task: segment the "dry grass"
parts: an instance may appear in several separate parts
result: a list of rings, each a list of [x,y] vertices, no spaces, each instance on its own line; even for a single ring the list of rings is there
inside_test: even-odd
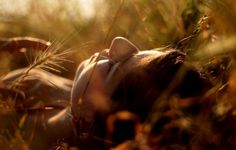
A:
[[[35,68],[44,69],[57,72],[62,69],[62,75],[73,78],[76,66],[83,60],[93,53],[109,46],[109,42],[116,36],[125,36],[135,43],[141,49],[149,49],[169,45],[188,53],[187,63],[192,64],[202,70],[204,70],[211,76],[210,80],[215,84],[215,87],[209,90],[206,94],[199,98],[201,106],[201,112],[197,114],[193,114],[185,113],[182,107],[177,104],[182,101],[175,97],[167,104],[172,106],[171,114],[177,114],[177,118],[163,131],[163,135],[168,134],[172,126],[179,127],[188,133],[190,138],[187,144],[168,143],[168,145],[154,141],[160,137],[153,137],[149,134],[151,126],[148,123],[144,128],[144,137],[141,141],[137,135],[136,144],[144,149],[150,149],[147,145],[153,142],[156,149],[163,149],[167,148],[178,149],[234,149],[229,146],[234,144],[234,133],[236,109],[235,105],[236,103],[235,95],[236,89],[235,60],[236,32],[235,28],[236,24],[236,2],[232,0],[227,0],[223,1],[219,0],[212,1],[202,0],[183,0],[179,1],[163,0],[146,1],[142,0],[128,0],[103,1],[101,5],[96,6],[96,12],[102,11],[102,15],[98,13],[88,20],[84,20],[79,14],[77,9],[73,14],[73,7],[61,1],[52,7],[44,5],[43,2],[49,3],[45,0],[41,3],[29,0],[29,9],[27,10],[32,15],[18,14],[16,10],[10,13],[5,13],[0,10],[0,36],[5,37],[28,36],[38,37],[43,39],[56,41],[47,51],[36,53],[33,60],[31,55],[21,58],[18,55],[0,52],[0,57],[9,57],[0,63],[0,65],[6,67],[1,69],[7,71],[20,66],[18,62],[23,63],[26,61],[30,62],[28,68],[22,76],[18,78],[12,83],[11,88],[15,88],[20,85],[20,82],[26,78],[31,70]],[[7,101],[0,96],[0,102],[1,114],[10,114],[14,123],[10,125],[18,131],[13,135],[9,135],[9,131],[0,129],[0,144],[5,149],[29,149],[27,142],[22,139],[21,135],[20,126],[22,126],[14,116],[16,112],[14,109],[14,97]],[[68,145],[58,144],[52,149],[66,149]],[[156,120],[160,119],[164,112],[157,112],[154,116]],[[74,56],[68,55],[71,51],[67,47],[72,47],[77,50],[73,52]],[[127,149],[129,144],[121,145],[119,149]],[[67,64],[68,59],[76,63]],[[80,47],[86,42],[87,47]],[[9,125],[7,121],[2,125]],[[70,1],[72,6],[74,1]],[[137,142],[142,143],[141,146]]]

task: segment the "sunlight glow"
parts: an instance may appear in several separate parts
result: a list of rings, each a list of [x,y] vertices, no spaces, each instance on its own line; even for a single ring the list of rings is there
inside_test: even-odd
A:
[[[0,0],[0,8],[1,12],[0,13],[4,15],[11,14],[15,14],[15,13],[23,15],[26,15],[28,13],[29,5],[30,0],[10,0],[4,1],[6,0]]]
[[[27,15],[33,15],[29,12],[32,11],[30,8],[33,3],[38,9],[39,7],[39,14],[43,7],[44,10],[42,11],[46,13],[44,14],[55,14],[56,16],[55,12],[56,12],[62,8],[63,8],[63,12],[67,12],[64,14],[61,12],[60,15],[61,15],[65,15],[60,17],[67,17],[65,16],[69,14],[73,16],[74,16],[74,18],[80,17],[85,20],[87,20],[91,19],[96,16],[103,13],[104,12],[104,0],[70,0],[66,1],[50,0],[35,1],[31,0],[0,0],[0,15],[4,16],[13,15],[18,15],[22,16]],[[103,7],[103,11],[99,9],[99,14],[96,12],[98,7]]]
[[[93,0],[79,0],[79,6],[81,14],[81,16],[85,18],[85,19],[89,19],[93,17],[94,17],[96,12],[95,11],[95,1]]]

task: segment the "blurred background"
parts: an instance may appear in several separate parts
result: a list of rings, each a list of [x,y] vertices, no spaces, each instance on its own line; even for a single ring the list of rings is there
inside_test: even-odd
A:
[[[74,78],[75,71],[80,62],[88,58],[94,53],[109,47],[110,43],[115,36],[124,36],[142,50],[146,50],[155,48],[168,46],[182,50],[188,54],[188,62],[200,67],[207,72],[209,70],[209,74],[216,86],[213,90],[217,91],[212,104],[207,105],[206,111],[199,115],[203,115],[192,121],[200,128],[193,128],[197,135],[203,134],[199,138],[200,143],[195,142],[201,147],[204,142],[212,144],[210,140],[215,140],[224,147],[228,143],[236,143],[235,134],[227,142],[222,141],[226,137],[222,128],[227,129],[227,134],[234,130],[235,133],[236,103],[236,72],[235,68],[236,48],[236,0],[39,0],[0,0],[0,38],[25,37],[32,37],[46,40],[66,51],[71,48],[72,52],[66,58],[72,62],[65,62],[61,65],[67,69],[62,71],[60,75],[70,79]],[[0,77],[10,71],[17,68],[26,67],[28,64],[26,56],[0,50]],[[219,141],[211,137],[221,135]],[[233,117],[227,120],[227,116]],[[225,87],[230,88],[224,91]],[[225,93],[220,95],[221,91]],[[194,149],[203,149],[197,147]],[[211,114],[215,114],[214,118]],[[233,122],[231,126],[231,119]]]
[[[207,14],[206,10],[213,9],[208,7],[212,6],[211,1],[191,0],[111,0],[113,1],[105,0],[42,0],[38,1],[32,0],[0,0],[0,37],[5,38],[27,36],[44,39],[54,43],[61,44],[63,49],[73,49],[73,55],[67,58],[74,62],[63,64],[69,70],[61,73],[62,75],[73,79],[75,69],[81,61],[87,58],[95,52],[109,47],[111,40],[116,36],[124,36],[137,45],[142,50],[165,46],[176,43],[180,40],[192,34],[196,28],[199,18]],[[20,67],[26,65],[23,61],[26,59],[18,56],[7,55],[5,54],[2,56],[1,69],[6,71]]]

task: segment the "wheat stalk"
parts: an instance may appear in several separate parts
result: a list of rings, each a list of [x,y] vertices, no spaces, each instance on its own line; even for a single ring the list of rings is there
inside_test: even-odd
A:
[[[14,89],[19,87],[26,77],[28,77],[31,70],[36,69],[49,70],[53,71],[60,72],[60,69],[66,69],[60,65],[64,62],[70,62],[67,58],[66,60],[66,56],[71,53],[71,49],[69,49],[62,51],[61,49],[61,45],[60,47],[57,45],[53,45],[50,47],[45,51],[38,51],[34,59],[25,71],[17,78],[10,84],[10,88]]]

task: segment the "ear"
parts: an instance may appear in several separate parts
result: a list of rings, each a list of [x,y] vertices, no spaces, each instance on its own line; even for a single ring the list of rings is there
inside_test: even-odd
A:
[[[139,50],[135,45],[125,38],[121,37],[118,37],[114,38],[112,42],[109,50],[109,54],[108,54],[110,58],[111,59],[116,62],[119,62],[126,59],[139,51]]]

